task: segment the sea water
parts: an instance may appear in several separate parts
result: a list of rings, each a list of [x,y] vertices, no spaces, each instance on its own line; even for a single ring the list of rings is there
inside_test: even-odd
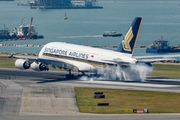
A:
[[[151,55],[145,52],[145,49],[137,47],[143,45],[151,45],[153,41],[160,39],[163,35],[163,39],[169,41],[171,46],[176,46],[180,44],[180,0],[98,0],[99,5],[105,7],[102,9],[31,9],[27,6],[19,6],[16,4],[22,1],[16,0],[14,1],[0,1],[0,29],[4,29],[4,24],[10,31],[15,27],[19,27],[23,22],[25,25],[30,24],[31,17],[33,17],[33,24],[35,28],[38,33],[44,35],[44,39],[30,40],[3,41],[0,44],[18,44],[18,46],[0,46],[0,52],[38,53],[41,47],[24,47],[24,44],[44,45],[49,42],[64,42],[83,45],[86,46],[103,46],[103,49],[112,49],[108,47],[113,45],[118,46],[123,39],[124,36],[135,17],[142,17],[143,20],[138,39],[136,43],[137,49],[136,47],[134,51],[134,55],[138,56],[143,55]],[[104,31],[115,31],[119,32],[124,35],[120,37],[103,37],[102,35]],[[65,12],[68,19],[66,20],[63,19]]]

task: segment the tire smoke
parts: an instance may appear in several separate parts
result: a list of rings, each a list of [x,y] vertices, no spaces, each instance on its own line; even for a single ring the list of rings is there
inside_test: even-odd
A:
[[[113,67],[106,66],[106,68],[98,68],[96,75],[89,75],[88,77],[86,76],[81,77],[80,80],[89,80],[87,81],[92,80],[90,81],[97,80],[112,80],[129,81],[145,81],[147,75],[152,71],[152,67],[149,66],[145,64],[135,64],[137,65],[123,66],[118,66],[111,68]]]

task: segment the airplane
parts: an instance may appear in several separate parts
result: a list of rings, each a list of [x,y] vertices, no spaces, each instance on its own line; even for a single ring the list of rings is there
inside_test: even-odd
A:
[[[74,44],[67,43],[63,42],[51,42],[46,44],[40,51],[38,57],[24,56],[19,56],[11,55],[10,58],[18,58],[15,62],[15,66],[20,69],[27,69],[31,68],[36,71],[47,71],[49,70],[48,65],[50,65],[55,68],[57,68],[56,67],[65,69],[68,73],[66,76],[68,78],[73,78],[75,74],[72,74],[72,71],[74,71],[82,73],[81,75],[87,75],[84,73],[89,72],[94,73],[96,76],[103,75],[103,72],[109,73],[110,75],[115,73],[114,69],[118,68],[122,69],[132,65],[142,64],[150,66],[152,65],[150,64],[156,61],[163,61],[171,59],[172,58],[160,56],[147,56],[133,57],[133,54],[138,35],[142,21],[142,17],[136,17],[132,23],[131,25],[117,49],[116,51],[106,49],[96,48]],[[101,73],[99,73],[99,71],[103,71],[101,70],[105,70]],[[120,77],[117,79],[121,79]]]

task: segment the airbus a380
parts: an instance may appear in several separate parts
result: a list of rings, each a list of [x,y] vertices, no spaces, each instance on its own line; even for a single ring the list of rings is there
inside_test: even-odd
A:
[[[134,48],[138,35],[142,21],[142,17],[136,17],[127,32],[120,44],[117,50],[113,51],[114,50],[109,50],[79,45],[66,43],[62,42],[52,42],[48,43],[43,47],[39,53],[38,57],[16,56],[14,55],[10,57],[17,58],[15,62],[15,66],[20,69],[27,69],[31,68],[36,71],[40,71],[49,70],[48,65],[50,65],[54,67],[63,68],[67,71],[68,71],[67,77],[69,78],[74,76],[71,72],[71,71],[75,71],[80,72],[85,76],[85,72],[94,72],[96,75],[98,72],[98,70],[106,69],[109,68],[106,72],[110,72],[109,69],[119,68],[122,68],[122,66],[126,66],[135,65],[141,63],[145,64],[149,64],[155,61],[158,61],[167,60],[168,58],[156,56],[149,56],[151,57],[146,56],[134,58],[132,56],[134,49]],[[110,74],[114,74],[112,72],[112,70]]]

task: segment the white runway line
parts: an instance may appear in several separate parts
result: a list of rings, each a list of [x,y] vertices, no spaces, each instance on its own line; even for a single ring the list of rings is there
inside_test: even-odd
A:
[[[152,79],[153,82],[153,80],[164,81],[169,81],[176,82],[180,82],[180,79]]]
[[[117,85],[124,86],[122,85],[127,86],[134,86],[149,87],[158,87],[162,88],[167,87],[180,87],[180,85],[171,85],[157,84],[142,83],[132,83],[118,82],[104,81],[77,81],[75,82],[89,83],[97,84],[112,85]]]

